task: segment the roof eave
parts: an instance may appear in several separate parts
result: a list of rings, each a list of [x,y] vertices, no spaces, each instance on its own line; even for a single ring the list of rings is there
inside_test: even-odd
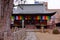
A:
[[[55,14],[57,12],[52,12],[48,13],[15,13],[13,14],[18,14],[23,15],[21,14],[26,15],[32,15],[30,14],[35,15],[51,15],[51,16]]]

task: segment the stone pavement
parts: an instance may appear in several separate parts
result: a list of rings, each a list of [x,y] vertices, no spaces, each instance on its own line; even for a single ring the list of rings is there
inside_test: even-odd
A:
[[[27,32],[27,34],[25,35],[27,35],[25,40],[37,40],[37,38],[35,34],[35,32]]]
[[[44,33],[40,32],[35,32],[35,30],[26,30],[27,34],[25,35],[27,35],[25,39],[26,40],[60,40],[60,34],[53,34],[49,32]]]

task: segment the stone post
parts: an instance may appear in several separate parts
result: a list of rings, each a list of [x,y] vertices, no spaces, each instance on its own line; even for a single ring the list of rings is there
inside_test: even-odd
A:
[[[44,32],[44,27],[41,27],[41,32]]]
[[[24,28],[24,20],[22,20],[22,28]]]
[[[45,25],[41,24],[41,32],[44,32],[44,26]]]

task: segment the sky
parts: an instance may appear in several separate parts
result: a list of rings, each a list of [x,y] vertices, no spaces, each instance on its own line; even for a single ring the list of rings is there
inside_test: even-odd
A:
[[[43,1],[48,2],[48,9],[60,9],[60,0],[26,0],[26,4],[34,4],[34,1],[40,1],[38,2]],[[14,3],[17,4],[17,3],[18,2]]]
[[[51,9],[60,9],[60,0],[48,0],[48,8]]]

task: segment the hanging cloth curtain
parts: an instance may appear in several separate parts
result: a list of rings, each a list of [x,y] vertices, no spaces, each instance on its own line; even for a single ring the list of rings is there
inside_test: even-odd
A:
[[[42,16],[42,20],[50,20],[50,16]]]
[[[22,20],[22,16],[18,16],[18,20]]]
[[[51,18],[51,16],[48,16],[48,20],[52,19]]]
[[[40,16],[35,16],[37,17],[34,19],[39,20],[42,18]]]
[[[14,21],[15,17],[13,16],[11,16],[11,20]]]

